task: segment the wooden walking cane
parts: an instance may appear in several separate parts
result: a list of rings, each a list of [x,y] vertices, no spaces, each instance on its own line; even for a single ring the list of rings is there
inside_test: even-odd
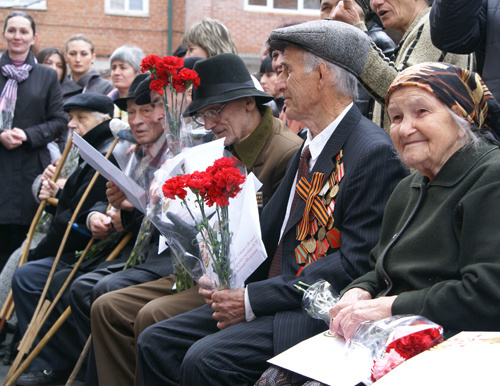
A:
[[[18,266],[20,266],[26,262],[36,227],[45,208],[49,200],[42,200],[34,217],[30,226],[29,230],[20,260]],[[12,295],[12,290],[10,290],[8,295],[0,312],[1,321],[0,322],[0,332],[1,332],[6,321],[11,317],[14,307]],[[72,135],[71,133],[52,178],[53,183],[57,181],[73,144],[72,143]]]
[[[45,320],[44,316],[47,315],[47,311],[50,306],[50,301],[46,300],[45,297],[66,243],[73,224],[79,212],[91,190],[96,181],[99,176],[99,172],[95,172],[93,177],[82,196],[69,222],[59,248],[39,301],[30,323],[19,345],[19,351],[7,375],[7,379],[13,375],[19,365],[23,357],[30,349],[42,325],[37,324],[42,320]],[[115,138],[110,148],[104,157],[108,159],[120,138]],[[86,248],[90,248],[89,244]],[[38,316],[40,312],[42,316]]]
[[[2,386],[13,385],[22,374],[24,371],[36,357],[55,334],[62,325],[71,314],[71,308],[67,306],[67,308],[33,350],[18,369],[14,371],[11,375],[7,374],[6,378]],[[129,242],[133,235],[133,233],[129,232],[123,238],[120,242],[114,249],[105,261],[114,260],[117,256]],[[79,264],[88,252],[92,243],[90,241],[79,260]],[[67,285],[71,279],[72,275],[70,275],[62,287]],[[58,294],[59,298],[64,291],[63,287]],[[52,304],[55,304],[58,299],[57,295]],[[47,311],[47,317],[53,307]],[[90,346],[88,341],[85,347]],[[44,319],[40,326],[41,327],[45,321]],[[82,363],[83,359],[81,359]]]

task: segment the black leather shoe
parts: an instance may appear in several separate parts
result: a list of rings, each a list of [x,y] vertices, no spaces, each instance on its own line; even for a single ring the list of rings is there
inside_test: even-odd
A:
[[[27,372],[21,375],[17,381],[16,385],[24,386],[33,385],[54,385],[59,384],[64,385],[66,382],[71,372],[66,371],[62,371],[45,370],[41,371],[37,371]]]

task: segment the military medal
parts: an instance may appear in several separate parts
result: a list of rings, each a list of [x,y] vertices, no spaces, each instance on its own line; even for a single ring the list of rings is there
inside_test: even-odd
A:
[[[304,177],[297,183],[296,189],[296,193],[306,203],[302,219],[298,222],[296,237],[301,243],[295,248],[296,262],[303,267],[327,255],[329,250],[341,248],[341,240],[340,231],[334,227],[334,217],[335,201],[340,189],[339,185],[345,173],[344,166],[342,162],[342,149],[336,157],[336,163],[333,171],[323,185],[324,173],[314,173],[310,182]]]

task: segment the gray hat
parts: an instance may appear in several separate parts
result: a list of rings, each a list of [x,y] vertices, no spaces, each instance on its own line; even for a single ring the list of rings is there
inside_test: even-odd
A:
[[[271,101],[274,97],[264,92],[256,89],[249,72],[243,60],[237,55],[229,53],[224,53],[212,57],[208,59],[198,61],[194,66],[194,70],[198,73],[200,80],[200,84],[197,89],[193,90],[192,101],[183,113],[185,117],[193,115],[205,107],[209,105],[226,102],[249,96],[255,97],[256,101],[258,105]]]
[[[297,47],[310,52],[344,69],[357,76],[364,70],[367,59],[371,39],[364,32],[357,28],[343,22],[326,20],[318,20],[278,29],[272,31],[270,37],[272,46],[273,41],[283,42]]]
[[[71,110],[82,110],[95,111],[100,113],[109,115],[111,118],[113,117],[114,109],[113,101],[108,97],[104,95],[96,93],[90,92],[78,94],[68,99],[63,105],[63,111],[68,112]]]

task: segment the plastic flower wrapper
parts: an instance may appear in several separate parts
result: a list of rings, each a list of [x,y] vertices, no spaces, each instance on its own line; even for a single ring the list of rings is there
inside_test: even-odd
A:
[[[148,203],[147,193],[154,178],[154,174],[165,160],[168,156],[166,138],[164,133],[152,144],[141,145],[137,144],[130,131],[124,127],[117,133],[120,140],[114,149],[113,154],[117,162],[124,174],[130,182],[130,186],[134,187],[134,193],[135,197],[139,198],[140,207],[136,208],[145,213]],[[144,261],[154,229],[154,225],[144,216],[132,251],[124,269],[130,268]]]
[[[302,306],[312,318],[317,319],[324,320],[327,325],[329,325],[330,321],[329,309],[335,305],[339,301],[339,296],[338,294],[328,281],[320,280],[319,281],[311,285],[301,282],[295,286],[299,291],[303,292]]]
[[[185,93],[191,86],[196,88],[200,85],[200,80],[196,71],[184,67],[184,59],[172,56],[166,56],[162,58],[155,55],[151,55],[144,58],[141,63],[141,72],[150,72],[153,80],[150,84],[150,89],[161,95],[165,111],[165,130],[167,134],[169,149],[175,155],[181,152],[182,148],[192,146],[192,128],[190,124],[191,120],[190,118],[186,120],[182,116],[186,99]]]
[[[153,212],[148,211],[148,216],[165,237],[174,257],[183,266],[193,279],[203,285],[210,289],[219,288],[237,288],[243,285],[244,281],[266,258],[265,251],[260,235],[260,228],[253,176],[245,179],[244,167],[238,160],[224,153],[223,139],[201,145],[182,153],[167,163],[167,167],[156,173],[156,180],[161,188],[158,209]],[[172,221],[172,214],[176,215],[178,219],[195,231],[195,237],[191,240],[186,240],[186,232],[181,232]],[[186,247],[186,243],[192,246],[196,246],[195,251]]]
[[[427,350],[443,341],[443,330],[441,326],[434,323],[422,316],[412,315],[395,315],[381,320],[362,323],[351,340],[346,343],[346,349],[348,349],[348,356],[366,357],[367,373],[371,373],[367,377],[366,384],[371,384],[379,379],[403,362],[422,352]]]

